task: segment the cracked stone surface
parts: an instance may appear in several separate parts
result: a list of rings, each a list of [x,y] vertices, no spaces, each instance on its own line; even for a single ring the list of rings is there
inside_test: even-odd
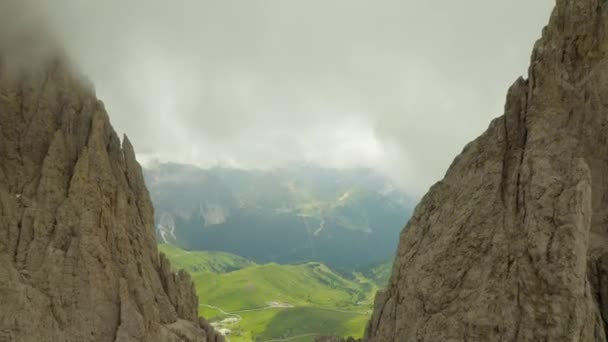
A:
[[[165,257],[158,255],[154,233],[153,208],[131,144],[126,136],[122,142],[112,128],[102,102],[97,99],[93,90],[59,59],[27,72],[7,72],[0,66],[0,341],[60,341],[64,342],[99,341],[133,342],[164,341],[214,342],[222,340],[204,320],[197,316],[198,302],[190,277],[185,272],[174,273]]]
[[[450,167],[444,179],[430,189],[401,235],[398,253],[388,288],[377,295],[373,315],[367,327],[365,340],[372,342],[429,341],[606,341],[608,316],[608,3],[604,0],[557,0],[549,23],[534,47],[527,79],[518,79],[509,90],[504,115],[494,120],[483,135],[465,147]]]

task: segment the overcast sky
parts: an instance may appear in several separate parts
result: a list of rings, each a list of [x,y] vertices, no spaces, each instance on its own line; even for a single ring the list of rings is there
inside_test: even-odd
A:
[[[52,31],[58,36],[73,59],[96,85],[98,96],[105,102],[116,130],[130,136],[142,161],[154,158],[196,164],[203,167],[219,165],[249,168],[264,168],[304,161],[331,167],[370,167],[389,174],[410,192],[420,193],[442,177],[449,164],[467,142],[479,135],[494,117],[502,114],[506,90],[517,77],[526,73],[532,46],[548,19],[554,1],[550,0],[229,0],[62,0],[50,1],[38,0],[44,7]]]

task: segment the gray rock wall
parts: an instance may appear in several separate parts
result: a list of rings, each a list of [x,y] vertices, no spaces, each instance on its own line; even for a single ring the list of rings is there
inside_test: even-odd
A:
[[[551,19],[533,50],[528,78],[517,80],[509,91],[504,116],[495,119],[483,135],[468,145],[452,164],[444,179],[432,187],[417,208],[413,217],[403,232],[389,287],[377,296],[373,316],[367,327],[366,340],[376,342],[415,341],[606,341],[606,325],[608,319],[608,119],[608,4],[605,0],[557,0]]]
[[[154,234],[153,209],[131,144],[125,136],[122,143],[112,128],[103,105],[77,75],[59,59],[27,71],[7,70],[0,65],[0,341],[63,341],[67,342],[96,341],[215,341],[220,339],[206,323],[197,317],[198,303],[191,280],[186,273],[172,273],[168,260],[158,255]]]

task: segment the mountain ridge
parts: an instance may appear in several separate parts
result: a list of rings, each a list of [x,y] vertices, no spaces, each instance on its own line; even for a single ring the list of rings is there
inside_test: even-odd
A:
[[[97,99],[93,91],[63,59],[56,58],[27,69],[10,69],[0,57],[0,226],[0,294],[3,308],[0,312],[0,339],[12,341],[98,341],[137,342],[141,341],[210,342],[223,340],[204,320],[199,320],[197,299],[190,277],[184,272],[173,273],[166,257],[158,254],[154,237],[153,209],[133,147],[126,135],[121,143],[112,127],[102,102]],[[8,52],[0,45],[0,56]]]
[[[393,187],[382,178],[365,169],[340,170],[309,167],[296,167],[273,170],[203,169],[181,164],[158,164],[153,170],[146,170],[145,175],[156,210],[157,223],[157,237],[160,242],[172,243],[189,250],[215,250],[237,254],[259,263],[276,262],[285,264],[320,261],[336,269],[351,271],[358,267],[390,259],[396,248],[397,236],[413,205],[413,201]]]
[[[388,289],[377,295],[373,316],[368,324],[365,341],[373,342],[414,341],[583,341],[603,342],[607,340],[608,307],[605,300],[606,261],[608,257],[608,232],[605,225],[607,214],[606,176],[608,169],[607,113],[608,73],[605,68],[608,49],[608,6],[605,1],[587,0],[557,0],[549,23],[534,47],[527,79],[520,78],[509,88],[503,117],[496,118],[480,137],[466,146],[450,167],[444,179],[433,186],[422,200],[402,234]]]

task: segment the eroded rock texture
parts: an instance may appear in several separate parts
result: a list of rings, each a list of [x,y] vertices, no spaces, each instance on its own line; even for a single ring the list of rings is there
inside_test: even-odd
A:
[[[59,60],[25,72],[0,68],[0,194],[0,341],[59,341],[63,342],[100,341],[215,341],[220,339],[207,324],[197,317],[198,302],[189,276],[184,273],[173,273],[166,258],[158,256],[154,234],[153,209],[131,144],[125,136],[122,143],[112,128],[103,105],[89,88]]]
[[[494,120],[482,136],[468,145],[451,166],[444,179],[432,187],[420,204],[402,235],[389,287],[377,297],[373,316],[368,325],[366,340],[375,342],[420,341],[606,341],[608,315],[608,3],[604,0],[557,0],[550,22],[534,47],[528,79],[518,79],[509,91],[504,116]]]

